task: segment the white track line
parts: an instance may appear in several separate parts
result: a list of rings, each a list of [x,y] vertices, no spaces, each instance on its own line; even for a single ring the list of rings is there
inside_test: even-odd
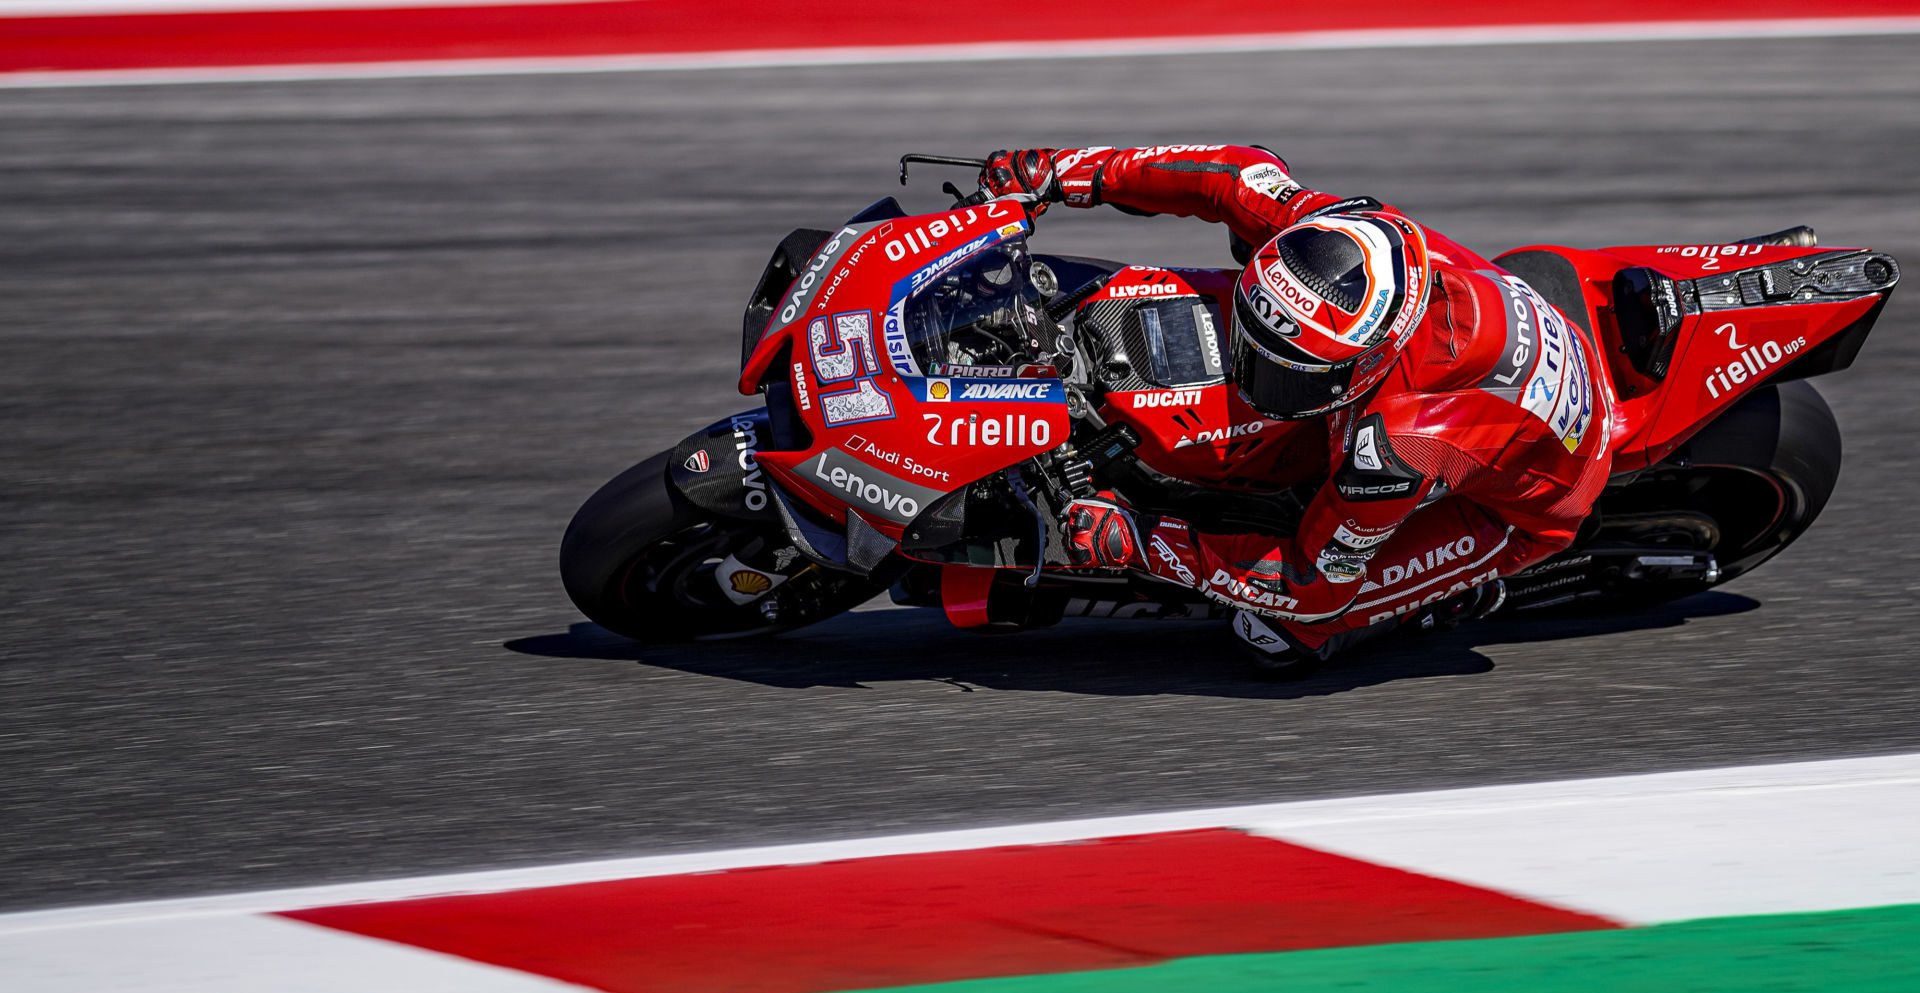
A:
[[[752,867],[1067,841],[1213,827],[1238,827],[1451,878],[1545,896],[1582,910],[1618,905],[1620,918],[1640,921],[1666,919],[1666,910],[1642,897],[1622,898],[1626,885],[1589,891],[1572,884],[1638,858],[1637,878],[1659,885],[1661,868],[1691,857],[1720,861],[1722,876],[1738,875],[1763,858],[1798,868],[1778,870],[1763,884],[1786,896],[1766,905],[1818,909],[1836,898],[1867,894],[1873,903],[1920,902],[1920,851],[1910,826],[1920,821],[1920,754],[1173,812],[593,862],[0,915],[0,935],[124,923],[241,914]],[[1818,873],[1857,877],[1787,900]],[[1753,887],[1727,889],[1715,912],[1751,899]],[[1834,838],[1853,855],[1835,858],[1822,839]],[[1572,866],[1557,877],[1539,876],[1555,865]],[[1599,844],[1590,859],[1577,847]]]
[[[1920,17],[1884,17],[1644,22],[1588,25],[1535,25],[1300,32],[1277,34],[903,46],[790,49],[635,55],[198,68],[0,73],[0,88],[23,88],[335,80],[695,70],[944,62],[1362,49],[1691,40],[1695,41],[1920,34]]]
[[[581,993],[585,987],[402,944],[376,940],[273,916],[227,916],[142,921],[0,938],[0,986],[10,993],[383,993]]]

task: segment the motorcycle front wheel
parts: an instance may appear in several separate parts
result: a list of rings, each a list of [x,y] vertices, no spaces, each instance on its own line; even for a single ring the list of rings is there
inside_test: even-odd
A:
[[[768,635],[812,624],[850,609],[884,591],[885,585],[788,556],[787,580],[755,602],[738,605],[723,593],[715,571],[722,562],[745,549],[785,544],[784,536],[766,525],[717,517],[688,502],[671,483],[668,468],[671,452],[664,452],[630,468],[600,488],[573,516],[560,545],[560,571],[569,597],[589,620],[625,637],[648,642],[682,641],[696,638]]]

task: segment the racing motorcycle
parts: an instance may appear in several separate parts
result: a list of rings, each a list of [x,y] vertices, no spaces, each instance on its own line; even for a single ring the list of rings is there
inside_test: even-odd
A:
[[[1222,619],[1230,611],[1191,589],[1135,573],[1070,567],[1057,522],[1069,501],[1111,489],[1142,510],[1175,514],[1203,531],[1289,534],[1327,472],[1325,422],[1268,420],[1249,407],[1225,375],[1236,270],[1164,267],[1032,252],[1036,208],[1029,198],[963,194],[948,182],[952,208],[913,216],[885,197],[832,230],[795,230],[780,241],[745,306],[739,391],[761,402],[698,431],[609,481],[577,511],[561,542],[561,571],[568,594],[592,622],[641,641],[770,634],[821,621],[888,591],[901,605],[937,607],[959,627],[1010,630],[1048,625],[1067,617]],[[1614,401],[1611,480],[1569,549],[1508,580],[1506,611],[1650,603],[1689,595],[1742,575],[1784,549],[1813,522],[1834,489],[1842,458],[1835,417],[1807,379],[1851,365],[1900,278],[1896,260],[1881,251],[1820,246],[1808,227],[1721,244],[1521,248],[1490,260],[1597,341]],[[977,160],[905,155],[900,181],[913,161],[978,169]]]

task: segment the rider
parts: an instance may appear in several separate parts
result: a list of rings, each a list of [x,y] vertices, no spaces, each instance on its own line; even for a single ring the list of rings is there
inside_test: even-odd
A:
[[[1134,149],[1099,147],[998,152],[991,156],[980,180],[995,195],[1022,193],[1079,208],[1110,204],[1128,213],[1193,216],[1227,225],[1237,238],[1258,248],[1236,282],[1231,373],[1248,405],[1272,419],[1326,419],[1330,469],[1292,538],[1260,534],[1203,534],[1176,518],[1134,513],[1117,499],[1077,500],[1066,512],[1068,546],[1079,564],[1143,570],[1237,608],[1233,631],[1270,669],[1296,669],[1400,621],[1445,612],[1450,619],[1491,613],[1505,596],[1499,581],[1568,546],[1607,480],[1611,385],[1591,339],[1519,279],[1371,197],[1346,198],[1301,188],[1278,156],[1258,147],[1177,145]]]

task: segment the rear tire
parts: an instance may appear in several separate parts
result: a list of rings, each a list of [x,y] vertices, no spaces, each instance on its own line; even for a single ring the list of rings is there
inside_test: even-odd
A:
[[[756,543],[784,543],[784,535],[765,525],[717,517],[688,502],[671,483],[668,472],[670,451],[637,464],[607,483],[583,504],[570,523],[560,546],[561,577],[571,599],[589,620],[623,636],[648,642],[774,634],[838,615],[884,590],[884,586],[851,574],[823,569],[800,560],[786,572],[792,577],[757,602],[739,606],[723,594],[713,570],[727,556]],[[761,608],[770,601],[779,609],[771,619]]]
[[[1757,528],[1750,525],[1729,534],[1733,513],[1726,507],[1721,511],[1722,547],[1716,550],[1721,560],[1722,582],[1747,572],[1780,552],[1805,531],[1824,508],[1836,487],[1842,464],[1842,436],[1829,405],[1809,381],[1799,380],[1767,387],[1743,399],[1689,443],[1693,464],[1744,469],[1777,488],[1778,511],[1771,521]]]
[[[1599,530],[1569,557],[1615,544],[1661,551],[1712,553],[1721,570],[1715,579],[1628,578],[1616,573],[1607,600],[1643,605],[1687,597],[1747,573],[1783,550],[1807,529],[1825,506],[1838,481],[1842,458],[1841,435],[1830,408],[1810,382],[1795,381],[1765,387],[1742,399],[1690,440],[1679,455],[1653,468],[1630,485],[1602,494]]]

